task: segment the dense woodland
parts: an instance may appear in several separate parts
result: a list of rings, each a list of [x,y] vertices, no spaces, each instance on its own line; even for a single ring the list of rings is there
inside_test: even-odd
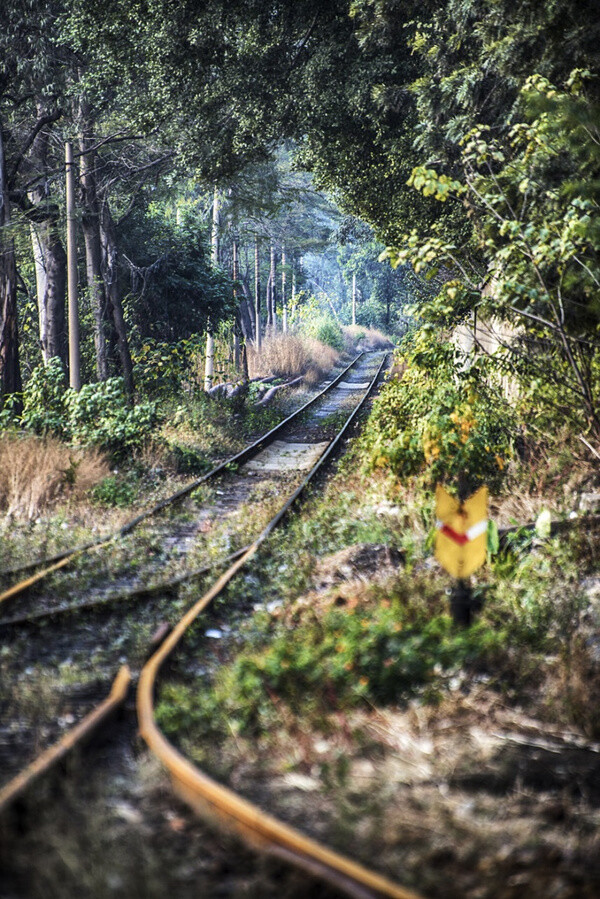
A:
[[[555,408],[598,437],[598,105],[598,19],[592,3],[499,2],[488,8],[474,0],[416,4],[391,0],[335,0],[329,3],[182,2],[73,3],[8,1],[2,37],[0,87],[0,207],[1,211],[0,382],[6,408],[19,412],[21,385],[55,357],[67,371],[65,143],[73,149],[81,369],[84,384],[120,375],[129,396],[144,388],[146,372],[175,345],[227,326],[233,340],[256,342],[256,310],[263,329],[286,326],[298,294],[320,294],[325,311],[350,324],[353,274],[359,323],[402,333],[408,305],[430,352],[455,325],[481,315],[504,321],[514,332],[492,364],[526,383],[535,407]],[[395,270],[376,261],[385,245]]]

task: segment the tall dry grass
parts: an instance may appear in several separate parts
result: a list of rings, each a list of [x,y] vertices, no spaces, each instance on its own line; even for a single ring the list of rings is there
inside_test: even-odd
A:
[[[278,334],[264,338],[259,355],[251,344],[248,348],[248,365],[251,378],[275,376],[287,379],[303,375],[308,383],[315,383],[335,365],[339,358],[339,352],[314,339],[290,334]]]
[[[79,498],[88,490],[109,474],[109,469],[106,459],[96,449],[74,450],[54,438],[41,438],[30,435],[0,434],[0,513],[31,520],[68,496]]]
[[[390,338],[378,329],[368,328],[356,325],[343,326],[344,335],[351,340],[356,349],[371,351],[375,351],[389,349],[393,348],[394,344]]]

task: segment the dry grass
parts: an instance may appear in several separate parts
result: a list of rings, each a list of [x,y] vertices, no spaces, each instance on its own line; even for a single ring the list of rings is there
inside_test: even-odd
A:
[[[32,435],[4,434],[0,437],[0,512],[22,519],[32,519],[67,496],[79,497],[109,474],[109,468],[105,458],[96,449],[74,450],[54,438],[40,438]]]
[[[249,373],[251,378],[274,376],[284,378],[291,378],[303,375],[309,384],[317,381],[333,367],[339,358],[339,354],[333,349],[314,339],[288,334],[280,334],[264,339],[259,356],[251,345],[248,349],[248,357]]]
[[[394,347],[393,341],[382,332],[376,329],[365,328],[357,325],[351,325],[343,327],[344,334],[351,339],[352,343],[357,349],[371,351],[390,349]]]

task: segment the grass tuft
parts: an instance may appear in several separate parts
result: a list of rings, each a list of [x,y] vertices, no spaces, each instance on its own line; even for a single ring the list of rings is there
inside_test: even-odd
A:
[[[337,351],[315,339],[289,334],[279,334],[266,338],[262,343],[260,355],[250,345],[248,349],[248,361],[250,378],[272,376],[284,378],[290,378],[304,375],[308,383],[315,383],[335,365],[340,355]]]
[[[356,348],[365,351],[378,351],[390,349],[394,348],[394,343],[389,337],[379,330],[371,328],[367,328],[357,325],[352,325],[348,326],[344,326],[343,330],[346,337],[349,338]]]
[[[0,512],[17,518],[32,520],[68,495],[79,498],[108,475],[109,471],[105,457],[96,449],[73,449],[53,437],[42,438],[31,435],[0,434]]]

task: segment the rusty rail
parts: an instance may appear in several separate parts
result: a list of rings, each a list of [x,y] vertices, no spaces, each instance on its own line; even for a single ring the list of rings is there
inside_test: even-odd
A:
[[[49,575],[66,566],[81,555],[91,550],[100,549],[130,533],[142,522],[183,499],[200,486],[227,470],[230,466],[243,464],[274,440],[278,433],[315,403],[326,393],[334,387],[365,353],[360,353],[341,372],[314,397],[257,440],[235,455],[220,463],[213,469],[127,522],[117,530],[107,535],[66,550],[47,558],[35,560],[20,566],[0,572],[0,577],[6,577],[43,566],[42,570],[29,577],[16,583],[0,594],[0,604],[22,593]]]
[[[196,812],[232,829],[253,846],[278,856],[334,885],[348,895],[361,898],[383,896],[399,899],[419,899],[417,894],[305,836],[294,828],[279,821],[227,788],[215,782],[184,757],[164,736],[154,720],[154,691],[156,679],[162,665],[177,646],[187,629],[247,564],[296,502],[314,477],[330,458],[372,391],[385,363],[385,357],[361,401],[338,434],[296,490],[248,549],[183,616],[167,638],[142,669],[137,692],[137,705],[140,733],[152,751],[169,771],[175,791]]]
[[[123,665],[115,678],[108,697],[83,718],[81,722],[62,736],[55,744],[51,746],[21,771],[0,790],[0,814],[4,811],[26,792],[40,777],[52,769],[76,747],[81,745],[98,731],[123,704],[127,696],[132,675],[127,665]]]

